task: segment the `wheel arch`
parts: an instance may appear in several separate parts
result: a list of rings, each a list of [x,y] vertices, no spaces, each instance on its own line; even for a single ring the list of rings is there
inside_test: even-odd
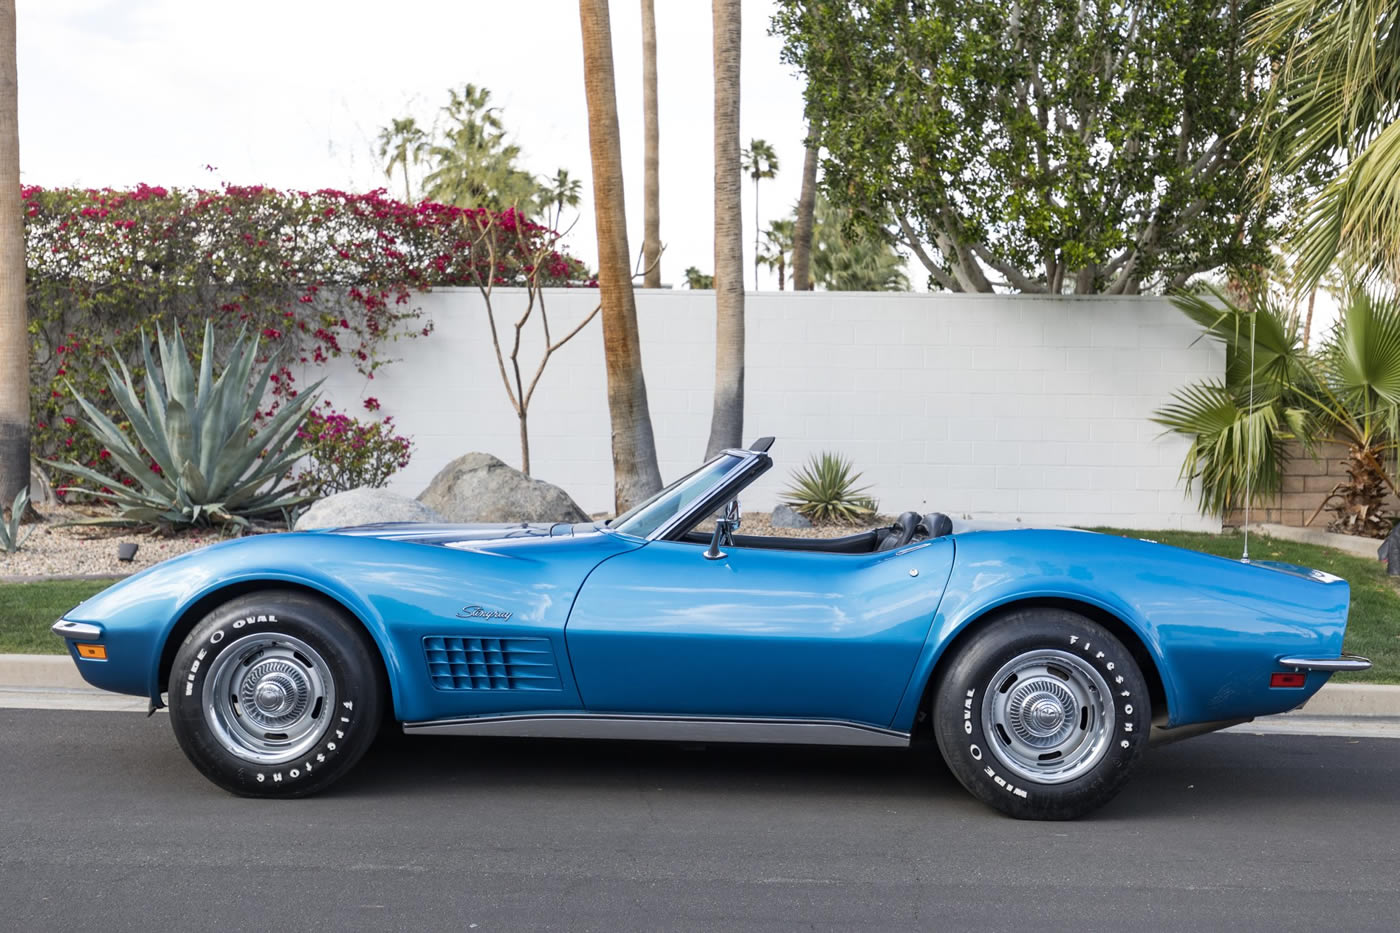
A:
[[[1147,682],[1154,721],[1166,721],[1169,717],[1169,700],[1158,662],[1137,629],[1117,614],[1097,604],[1070,597],[1032,596],[1012,600],[987,607],[967,621],[942,648],[923,685],[915,720],[916,730],[931,731],[931,719],[928,715],[932,694],[940,678],[964,644],[986,627],[1009,613],[1030,608],[1052,608],[1074,612],[1102,626],[1127,647]]]
[[[390,694],[388,709],[393,710],[398,689],[395,668],[379,634],[360,612],[346,600],[334,594],[304,581],[264,577],[258,577],[225,584],[200,595],[183,609],[165,635],[152,688],[153,701],[158,702],[160,694],[166,690],[176,654],[187,635],[206,615],[218,607],[239,597],[264,590],[286,590],[300,593],[327,604],[356,622],[372,647]]]

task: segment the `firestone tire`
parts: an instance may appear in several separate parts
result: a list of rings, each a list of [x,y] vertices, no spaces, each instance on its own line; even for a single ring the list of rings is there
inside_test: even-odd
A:
[[[936,742],[948,766],[963,786],[984,803],[1017,819],[1074,820],[1103,806],[1119,792],[1148,743],[1152,712],[1145,680],[1130,651],[1104,628],[1075,613],[1047,607],[1013,611],[986,625],[961,647],[936,685],[931,706]]]
[[[376,649],[362,628],[332,604],[296,591],[270,590],[244,595],[215,609],[195,626],[176,653],[169,681],[169,708],[176,738],[188,758],[209,780],[236,795],[254,797],[300,797],[320,792],[347,773],[374,741],[385,710],[384,674]]]

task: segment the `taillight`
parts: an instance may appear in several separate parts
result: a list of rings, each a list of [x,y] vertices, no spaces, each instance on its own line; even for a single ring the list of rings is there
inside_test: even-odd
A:
[[[1305,686],[1306,674],[1301,672],[1276,672],[1271,675],[1270,682],[1270,688],[1300,688]]]

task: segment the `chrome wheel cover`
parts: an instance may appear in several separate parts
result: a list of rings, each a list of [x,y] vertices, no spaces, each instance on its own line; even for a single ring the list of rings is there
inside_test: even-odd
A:
[[[335,705],[334,679],[325,660],[306,643],[286,635],[261,633],[240,638],[213,659],[204,683],[203,702],[204,717],[219,745],[236,757],[259,764],[274,765],[288,762],[310,751],[325,733]]]
[[[1003,665],[989,681],[982,706],[982,726],[990,750],[1001,765],[1024,780],[1045,784],[1063,784],[1082,776],[1097,765],[1108,751],[1114,728],[1115,711],[1109,686],[1103,676],[1085,659],[1061,650],[1043,649],[1022,654]]]

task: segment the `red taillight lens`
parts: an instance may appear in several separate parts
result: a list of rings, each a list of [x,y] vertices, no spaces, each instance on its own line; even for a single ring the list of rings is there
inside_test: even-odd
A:
[[[1306,674],[1299,672],[1276,672],[1271,675],[1270,682],[1270,687],[1279,688],[1300,688],[1305,686],[1306,678]]]

